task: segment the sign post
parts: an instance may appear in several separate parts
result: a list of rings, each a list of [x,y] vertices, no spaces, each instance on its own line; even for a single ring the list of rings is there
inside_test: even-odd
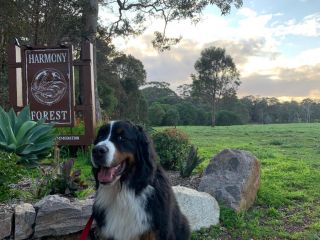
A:
[[[95,117],[95,105],[94,84],[93,63],[92,59],[93,53],[93,48],[91,42],[87,41],[81,45],[81,56],[79,60],[73,60],[73,50],[72,46],[63,46],[50,48],[42,47],[22,47],[14,45],[9,46],[8,52],[9,60],[9,99],[12,106],[16,111],[20,111],[25,105],[29,105],[31,118],[36,121],[43,118],[48,122],[52,123],[57,127],[74,127],[75,123],[75,116],[77,112],[82,116],[85,127],[84,134],[67,135],[57,136],[57,145],[91,145],[94,137],[94,131],[96,122]],[[85,90],[81,106],[75,103],[74,67],[78,67],[79,73],[81,88]]]

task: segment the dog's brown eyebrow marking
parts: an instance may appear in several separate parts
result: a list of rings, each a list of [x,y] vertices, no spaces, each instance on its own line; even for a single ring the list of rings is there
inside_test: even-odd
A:
[[[122,128],[120,128],[116,130],[116,133],[120,135],[120,134],[124,132],[124,129]]]

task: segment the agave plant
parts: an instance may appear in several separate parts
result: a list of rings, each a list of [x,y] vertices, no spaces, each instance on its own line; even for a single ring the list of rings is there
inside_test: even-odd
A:
[[[30,115],[30,109],[28,105],[21,110],[20,114],[16,115],[16,114],[12,108],[9,112],[5,112],[1,106],[0,109],[0,149],[8,152],[12,152],[21,157],[19,161],[21,163],[29,165],[33,165],[37,164],[37,161],[43,157],[45,157],[52,148],[55,138],[54,132],[52,124],[46,124],[44,119],[37,121],[32,121]]]

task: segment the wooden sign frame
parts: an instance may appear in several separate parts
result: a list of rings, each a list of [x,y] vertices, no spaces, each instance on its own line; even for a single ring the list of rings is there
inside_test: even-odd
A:
[[[42,47],[21,47],[16,44],[10,45],[8,49],[8,68],[9,90],[9,100],[11,105],[16,112],[19,112],[25,106],[30,103],[28,93],[28,89],[30,95],[30,90],[28,87],[28,80],[30,85],[30,80],[27,75],[27,62],[26,55],[32,51],[37,50],[41,52],[47,49],[58,49],[56,50],[62,52],[68,49],[71,64],[69,69],[70,73],[69,79],[72,83],[70,86],[70,107],[71,114],[69,123],[55,124],[56,127],[69,126],[73,126],[75,113],[80,112],[83,117],[85,127],[85,131],[83,135],[78,134],[70,135],[62,135],[57,137],[57,145],[91,145],[94,139],[96,123],[95,114],[95,98],[94,83],[93,58],[93,45],[88,41],[84,41],[81,46],[81,50],[80,59],[76,60],[72,59],[72,46],[62,46],[50,48]],[[81,83],[80,89],[84,89],[83,96],[83,100],[81,104],[75,104],[74,97],[73,68],[78,66],[79,70],[80,85]],[[42,65],[47,69],[50,69],[50,64],[46,65]],[[48,110],[50,115],[50,106],[48,106]],[[50,74],[50,70],[46,71]],[[40,78],[42,77],[40,73]]]

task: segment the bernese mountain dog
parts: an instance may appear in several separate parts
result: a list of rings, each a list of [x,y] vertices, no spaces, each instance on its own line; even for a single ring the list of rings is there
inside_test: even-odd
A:
[[[101,127],[98,132],[92,151],[92,158],[93,172],[96,182],[97,193],[93,207],[93,217],[97,225],[100,238],[110,240],[186,240],[190,239],[190,228],[187,220],[180,210],[169,182],[162,167],[156,164],[156,154],[152,143],[143,128],[127,121],[113,121],[108,124]]]

